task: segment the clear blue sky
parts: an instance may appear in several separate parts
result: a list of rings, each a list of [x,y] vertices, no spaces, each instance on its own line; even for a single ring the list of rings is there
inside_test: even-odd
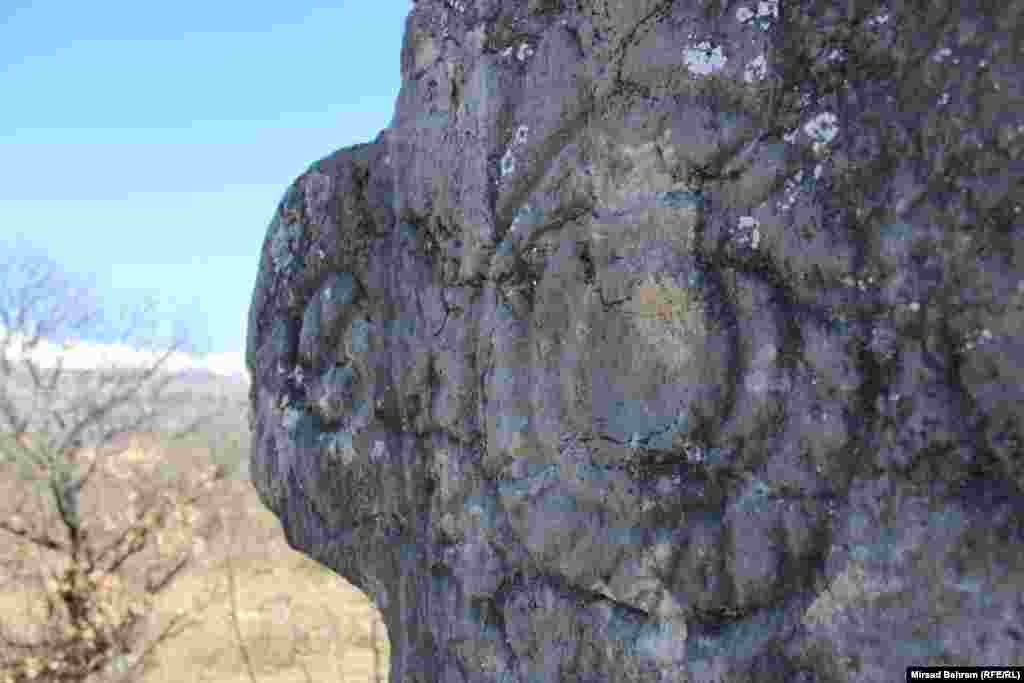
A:
[[[339,0],[324,8],[305,0],[283,2],[91,0],[0,0],[0,241],[12,242],[19,235],[47,252],[61,266],[92,281],[105,306],[120,307],[153,295],[161,302],[163,312],[187,324],[199,351],[231,352],[244,350],[246,319],[265,229],[284,190],[309,164],[343,146],[370,141],[389,124],[400,83],[399,58],[405,17],[411,8],[410,0]]]

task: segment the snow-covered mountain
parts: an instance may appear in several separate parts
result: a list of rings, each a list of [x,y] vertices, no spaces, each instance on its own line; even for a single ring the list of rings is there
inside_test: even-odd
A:
[[[53,367],[59,358],[63,358],[63,367],[70,370],[85,370],[98,368],[142,366],[150,364],[159,357],[156,353],[133,348],[124,344],[107,344],[84,341],[76,341],[66,346],[43,340],[31,353],[32,358],[42,367]],[[172,355],[165,364],[167,371],[195,377],[210,375],[248,383],[248,373],[245,367],[244,354],[240,352],[231,352],[200,354],[191,354],[179,352]],[[8,358],[15,360],[25,353],[16,336],[8,350]],[[4,328],[0,325],[0,341],[4,336]]]

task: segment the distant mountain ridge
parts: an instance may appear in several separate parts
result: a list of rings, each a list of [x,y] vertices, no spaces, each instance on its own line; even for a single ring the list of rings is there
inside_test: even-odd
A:
[[[201,430],[205,434],[238,435],[247,441],[248,427],[247,416],[249,377],[242,362],[242,354],[223,353],[203,355],[176,353],[164,365],[172,379],[160,395],[170,400],[159,409],[163,416],[160,423],[165,428],[180,428],[203,416],[207,418]],[[80,403],[82,388],[92,386],[88,381],[84,386],[75,377],[96,370],[116,374],[150,366],[159,356],[123,345],[80,342],[65,349],[58,344],[42,341],[30,355],[38,366],[45,370],[54,367],[58,358],[63,358],[61,386],[67,390],[52,406]],[[35,409],[36,392],[28,368],[18,361],[23,355],[17,337],[7,350],[7,357],[14,362],[11,374],[1,378],[8,394],[20,414],[31,414]],[[161,400],[143,390],[136,408],[151,400]],[[3,340],[3,331],[0,327],[0,345]]]
[[[114,366],[137,366],[152,363],[159,357],[159,352],[136,349],[124,344],[109,344],[78,340],[65,347],[45,340],[30,354],[42,367],[53,367],[58,359],[62,359],[63,367],[68,369],[85,370]],[[248,384],[249,378],[242,352],[223,352],[203,354],[192,354],[179,352],[173,354],[166,364],[166,369],[171,372],[180,373],[183,378],[225,378]],[[18,334],[9,350],[12,360],[21,357]],[[0,325],[0,335],[4,334],[4,328]]]

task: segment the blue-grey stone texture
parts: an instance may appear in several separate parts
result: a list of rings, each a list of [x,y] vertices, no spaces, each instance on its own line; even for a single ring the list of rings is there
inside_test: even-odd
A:
[[[247,360],[253,379],[252,482],[294,546],[364,590],[382,611],[391,641],[391,683],[720,682],[890,683],[912,665],[1024,665],[1024,2],[904,1],[419,0],[405,22],[401,88],[390,125],[371,143],[345,148],[316,163],[290,186],[267,231],[250,313]]]

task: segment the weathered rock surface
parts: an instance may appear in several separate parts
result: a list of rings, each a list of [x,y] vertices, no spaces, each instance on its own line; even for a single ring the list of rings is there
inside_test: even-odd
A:
[[[1024,77],[1024,2],[753,2],[420,0],[407,19],[402,59],[403,82],[392,123],[373,143],[343,149],[315,164],[289,188],[267,233],[250,315],[247,360],[254,379],[252,480],[293,545],[368,592],[385,616],[392,647],[391,681],[431,683],[587,681],[895,681],[910,664],[1024,664]]]

